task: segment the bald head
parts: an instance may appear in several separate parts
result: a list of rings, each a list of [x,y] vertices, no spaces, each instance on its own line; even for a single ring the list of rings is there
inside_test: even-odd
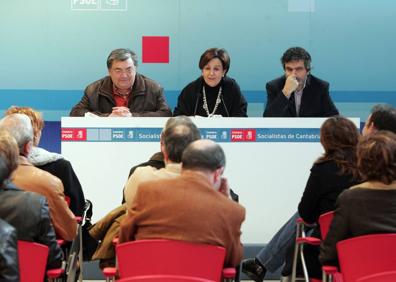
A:
[[[225,167],[225,155],[222,149],[218,144],[211,140],[206,139],[202,139],[193,142],[187,147],[183,153],[182,158],[182,165],[183,169],[194,170],[202,170],[209,171],[213,172],[220,168]]]
[[[4,117],[0,120],[0,128],[9,132],[15,139],[19,147],[20,153],[24,153],[24,149],[27,144],[33,140],[33,130],[30,118],[23,114],[19,114],[11,114]]]
[[[200,139],[200,134],[199,130],[196,126],[191,120],[191,119],[185,116],[178,116],[169,118],[166,124],[161,137],[161,142],[165,151],[167,158],[171,161],[177,163],[181,163],[182,153],[190,143],[196,140]]]

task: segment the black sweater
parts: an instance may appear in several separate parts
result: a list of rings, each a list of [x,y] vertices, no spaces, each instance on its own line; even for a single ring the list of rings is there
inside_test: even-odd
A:
[[[221,115],[224,117],[247,117],[247,103],[240,90],[240,87],[234,79],[225,76],[216,87],[211,87],[205,84],[202,76],[196,80],[188,84],[182,91],[178,98],[178,103],[174,110],[173,116],[177,116],[181,115],[192,116],[197,115],[207,117],[207,114],[203,107],[203,86],[205,85],[205,89],[209,112],[212,113],[215,105],[220,86],[222,87],[222,94],[221,96],[222,100],[214,114],[217,115]]]

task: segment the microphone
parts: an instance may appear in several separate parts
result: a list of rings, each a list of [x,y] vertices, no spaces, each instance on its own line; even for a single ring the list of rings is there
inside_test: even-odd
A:
[[[227,115],[227,117],[230,117],[229,112],[223,98],[223,94],[222,93],[220,98],[222,102],[222,103]]]
[[[194,116],[195,116],[197,112],[198,104],[200,98],[202,94],[203,93],[199,92],[198,93],[194,109]]]

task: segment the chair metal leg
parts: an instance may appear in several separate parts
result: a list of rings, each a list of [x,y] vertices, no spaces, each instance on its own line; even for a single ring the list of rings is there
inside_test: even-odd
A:
[[[303,253],[304,247],[304,245],[303,244],[299,244],[300,246],[300,257],[303,270],[304,278],[306,282],[309,282],[309,277],[307,268],[304,256],[304,251]]]
[[[323,271],[322,272],[322,282],[326,282],[328,281],[327,277],[328,279],[328,275]]]
[[[329,274],[325,274],[327,273],[323,272],[322,277],[322,282],[333,282],[334,278],[333,280],[333,275]]]
[[[67,261],[66,270],[67,282],[73,282],[77,281],[82,282],[82,266],[83,262],[82,247],[82,230],[81,223],[78,225],[76,238],[73,241],[70,248],[69,255]]]
[[[296,281],[297,263],[300,246],[300,244],[296,242],[294,251],[292,269],[291,282],[295,282]],[[296,230],[296,239],[302,236],[303,234],[303,226],[302,228],[301,224],[297,223]]]
[[[292,277],[291,282],[295,282],[296,280],[297,261],[298,257],[299,249],[300,245],[297,243],[296,242],[293,258],[292,273]]]
[[[79,269],[79,276],[78,281],[81,282],[83,281],[83,250],[82,233],[82,224],[79,224],[79,228],[78,233],[80,234],[79,239],[79,244],[80,246],[78,255]]]

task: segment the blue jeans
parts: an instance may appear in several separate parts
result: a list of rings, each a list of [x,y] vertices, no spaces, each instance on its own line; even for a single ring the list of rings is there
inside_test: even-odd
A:
[[[268,244],[258,253],[256,257],[266,269],[270,272],[274,272],[278,269],[284,264],[288,250],[294,246],[296,235],[296,220],[300,217],[297,211],[281,228],[272,238]]]

